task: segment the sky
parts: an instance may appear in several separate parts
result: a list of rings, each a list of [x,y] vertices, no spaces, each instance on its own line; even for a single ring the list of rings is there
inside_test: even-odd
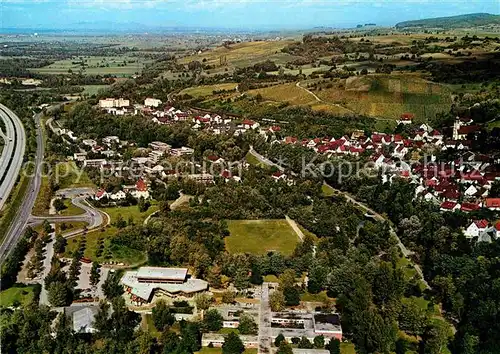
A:
[[[70,29],[72,25],[85,22],[87,27],[108,25],[110,28],[173,27],[210,28],[221,28],[265,30],[276,29],[307,29],[317,27],[350,27],[366,23],[388,26],[407,20],[482,12],[500,14],[500,0],[0,0],[0,28],[61,28]]]

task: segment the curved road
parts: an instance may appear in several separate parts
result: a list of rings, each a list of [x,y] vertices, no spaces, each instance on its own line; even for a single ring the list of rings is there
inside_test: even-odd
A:
[[[26,141],[26,136],[24,128],[19,118],[9,109],[0,103],[0,116],[4,123],[6,130],[2,135],[5,141],[5,144],[0,157],[0,210],[2,209],[14,186],[22,166],[25,151]]]

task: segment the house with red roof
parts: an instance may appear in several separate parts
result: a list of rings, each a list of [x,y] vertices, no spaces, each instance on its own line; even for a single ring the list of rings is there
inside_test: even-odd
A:
[[[285,180],[287,176],[283,173],[279,171],[272,173],[272,178],[276,180],[276,181],[281,180]]]
[[[134,187],[130,188],[130,192],[134,198],[138,199],[141,198],[148,199],[150,196],[147,184],[146,183],[142,178],[139,178]]]
[[[479,204],[475,203],[462,203],[461,207],[461,211],[466,212],[476,211],[480,209],[481,208]]]
[[[483,220],[474,220],[467,228],[464,232],[464,235],[468,238],[478,237],[480,233],[485,231],[488,227],[489,224],[487,220],[481,219]]]
[[[455,211],[460,210],[461,205],[456,202],[450,201],[444,201],[440,206],[440,210],[443,211]]]
[[[100,200],[104,198],[109,198],[109,194],[103,189],[99,189],[95,194],[94,196],[94,200]]]
[[[500,198],[486,198],[485,201],[484,206],[490,210],[496,210],[496,211],[500,210]]]

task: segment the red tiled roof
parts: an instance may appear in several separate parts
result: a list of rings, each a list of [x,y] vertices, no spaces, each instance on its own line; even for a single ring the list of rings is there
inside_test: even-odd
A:
[[[458,129],[458,134],[462,135],[466,135],[477,131],[480,130],[480,126],[478,125],[472,125],[468,126],[463,126]]]
[[[486,207],[488,208],[492,208],[492,207],[496,208],[500,208],[500,198],[486,198],[485,203]]]
[[[103,189],[101,189],[97,191],[95,195],[96,195],[97,198],[100,198],[107,192]]]
[[[483,229],[487,227],[488,225],[488,221],[484,219],[480,220],[475,220],[474,222],[478,228]]]
[[[207,159],[211,161],[217,161],[218,159],[218,157],[214,155],[211,155],[207,156]]]
[[[223,170],[225,171],[222,171],[221,176],[228,179],[229,178],[233,177],[232,176],[231,172],[227,170]]]
[[[457,204],[458,203],[450,201],[446,201],[441,204],[440,208],[450,210],[452,210]]]
[[[142,192],[147,191],[147,186],[143,179],[139,179],[136,184],[136,190]]]
[[[481,207],[477,204],[471,203],[463,203],[461,206],[461,210],[466,212],[469,211],[473,211],[481,209],[479,208]]]

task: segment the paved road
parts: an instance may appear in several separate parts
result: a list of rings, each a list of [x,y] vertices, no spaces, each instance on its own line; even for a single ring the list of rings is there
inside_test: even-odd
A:
[[[26,142],[26,136],[24,128],[20,119],[9,109],[0,103],[0,116],[4,123],[6,131],[5,132],[5,144],[0,157],[0,210],[2,209],[14,186],[22,166],[25,152]]]
[[[36,136],[37,146],[35,160],[35,172],[34,177],[31,177],[25,196],[19,209],[0,247],[0,265],[4,261],[11,251],[15,246],[22,235],[28,219],[30,215],[41,185],[42,166],[44,151],[44,145],[43,134],[40,125],[40,119],[43,113],[39,113],[34,116],[36,124]]]
[[[59,216],[55,215],[49,216],[30,216],[28,223],[30,225],[36,225],[41,223],[46,220],[52,223],[59,222],[73,222],[82,221],[88,223],[87,229],[90,230],[101,226],[104,222],[103,214],[97,209],[90,205],[85,199],[94,194],[92,188],[73,188],[71,189],[64,189],[56,192],[56,196],[63,198],[71,198],[72,204],[84,211],[82,214],[70,216]],[[71,237],[83,232],[83,230],[78,230],[62,235],[65,237]]]

